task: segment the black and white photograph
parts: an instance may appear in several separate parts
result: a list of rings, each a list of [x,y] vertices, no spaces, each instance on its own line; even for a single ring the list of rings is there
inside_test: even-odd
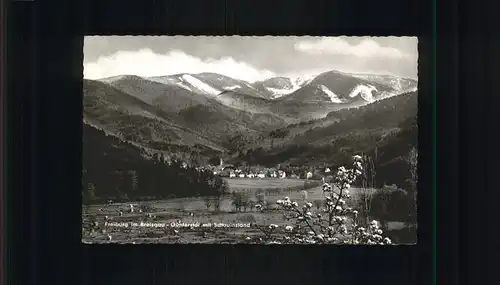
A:
[[[414,37],[210,36],[85,36],[84,40],[83,93],[82,242],[93,244],[305,244],[396,245],[417,243],[418,127],[418,38]]]

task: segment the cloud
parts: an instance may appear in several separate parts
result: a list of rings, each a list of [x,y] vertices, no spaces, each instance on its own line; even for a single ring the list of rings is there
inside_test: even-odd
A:
[[[407,55],[395,48],[391,47],[385,47],[381,46],[375,41],[371,39],[364,39],[359,43],[355,45],[352,45],[342,38],[320,38],[320,39],[300,41],[294,45],[295,50],[314,55],[332,55],[353,56],[363,58],[369,58],[376,57],[401,59]]]
[[[259,69],[245,62],[235,60],[231,57],[225,57],[218,59],[210,58],[204,59],[187,54],[181,51],[171,51],[166,54],[159,54],[155,53],[150,49],[142,49],[135,51],[119,51],[111,55],[99,57],[95,62],[84,63],[84,78],[91,79],[97,79],[119,75],[136,75],[145,77],[152,76],[158,76],[183,73],[193,73],[210,72],[217,73],[239,79],[246,80],[251,82],[265,79],[276,75],[271,71]]]

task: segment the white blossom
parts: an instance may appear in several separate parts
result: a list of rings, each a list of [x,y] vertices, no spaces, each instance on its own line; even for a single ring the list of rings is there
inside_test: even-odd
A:
[[[383,232],[379,227],[379,223],[376,221],[369,222],[368,229],[362,227],[358,227],[357,218],[359,212],[348,205],[346,200],[351,197],[349,189],[356,180],[358,175],[364,174],[361,170],[363,157],[359,155],[355,155],[353,164],[350,168],[343,166],[339,167],[332,183],[326,183],[324,178],[322,184],[325,207],[318,207],[318,212],[312,213],[313,204],[305,199],[303,206],[299,207],[299,203],[290,201],[290,197],[285,197],[276,201],[276,205],[282,205],[283,207],[285,218],[294,224],[288,225],[283,225],[284,229],[288,234],[278,238],[277,240],[270,239],[269,235],[263,236],[260,240],[268,244],[280,244],[279,240],[285,243],[295,242],[312,244],[323,241],[331,243],[336,242],[341,242],[345,238],[339,239],[332,236],[339,233],[346,237],[344,243],[357,244],[363,243],[374,244],[387,244],[391,243],[390,239],[382,237]],[[330,218],[332,214],[337,216],[332,216],[331,225],[323,225],[322,222],[327,222],[320,219],[326,215],[326,212]],[[347,215],[351,213],[354,215],[353,223],[347,227]],[[298,229],[306,229],[306,235],[294,231],[296,225]],[[271,224],[267,227],[272,230],[282,226]],[[257,209],[266,207],[263,205],[256,205]],[[304,220],[309,220],[312,222],[305,225]],[[291,215],[289,218],[287,214]]]
[[[341,225],[340,227],[340,231],[341,233],[346,234],[347,232],[347,227],[345,225]]]

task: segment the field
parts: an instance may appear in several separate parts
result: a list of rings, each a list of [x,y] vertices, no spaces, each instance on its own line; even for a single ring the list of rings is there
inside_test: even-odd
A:
[[[230,189],[238,190],[242,189],[275,188],[281,188],[298,186],[303,185],[305,180],[295,179],[287,179],[265,178],[261,179],[241,178],[225,178],[229,185]]]
[[[212,208],[208,210],[203,197],[193,198],[182,198],[144,202],[135,202],[135,212],[130,214],[130,203],[118,203],[110,205],[98,205],[84,206],[83,213],[83,220],[84,226],[94,219],[99,223],[100,230],[93,232],[84,231],[83,242],[90,243],[194,243],[232,243],[247,236],[254,235],[261,232],[253,227],[249,227],[251,222],[259,225],[284,224],[282,213],[272,209],[266,212],[260,212],[254,209],[243,212],[235,212],[232,206],[231,196],[223,196],[220,212],[216,213]],[[264,189],[299,186],[304,184],[304,180],[280,179],[227,179],[230,190],[253,192],[258,189]],[[266,201],[273,206],[277,200],[287,196],[298,202],[301,207],[304,203],[301,187],[294,187],[297,189],[282,192],[274,196],[266,196]],[[307,201],[323,200],[323,193],[321,187],[315,187],[307,190]],[[228,227],[202,228],[197,226],[206,223],[221,223]],[[141,213],[137,210],[142,205],[148,206],[148,213]],[[354,201],[359,190],[351,188],[350,192]],[[105,215],[111,219],[107,222],[116,224],[106,226]],[[175,226],[171,224],[180,221],[186,225]],[[137,223],[138,225],[132,226],[128,223]],[[108,235],[112,236],[112,240],[108,241]],[[250,195],[251,199],[257,201],[254,196]],[[149,223],[141,226],[140,222]],[[146,216],[149,212],[153,217]],[[118,215],[123,210],[123,216]],[[127,227],[123,227],[126,223]]]

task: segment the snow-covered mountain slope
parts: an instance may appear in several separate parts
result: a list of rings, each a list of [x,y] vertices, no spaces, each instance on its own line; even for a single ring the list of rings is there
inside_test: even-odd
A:
[[[83,106],[84,120],[109,132],[119,135],[127,140],[142,143],[154,141],[165,142],[182,145],[190,145],[201,144],[215,149],[220,147],[201,132],[195,131],[181,124],[175,117],[175,115],[165,112],[156,106],[147,103],[131,95],[116,88],[105,82],[92,80],[84,80],[83,90],[84,94]]]
[[[166,112],[176,113],[184,109],[198,105],[206,105],[211,96],[202,96],[192,91],[195,87],[187,87],[188,83],[183,81],[181,76],[174,76],[162,78],[161,80],[155,81],[136,76],[122,76],[113,78],[101,80],[100,81],[137,98],[151,105],[159,107]],[[161,83],[159,82],[167,82],[167,84]]]
[[[320,89],[329,97],[332,103],[343,103],[343,102],[338,96],[325,86],[323,85],[319,85]]]
[[[187,90],[195,93],[207,95],[216,96],[222,92],[223,90],[199,78],[195,75],[189,74],[179,74],[175,75],[154,77],[148,77],[149,80],[157,82],[168,85],[173,85],[178,86]]]
[[[223,91],[218,89],[217,89],[203,81],[191,75],[185,74],[181,77],[184,82],[188,83],[191,87],[199,93],[202,93],[215,96],[221,93]]]
[[[201,73],[197,74],[181,74],[175,75],[151,77],[147,79],[169,85],[176,85],[198,94],[217,96],[225,91],[234,91],[239,93],[261,98],[267,98],[270,96],[265,93],[263,94],[250,83],[243,80],[234,79],[227,76],[214,73]]]
[[[354,98],[357,96],[359,96],[368,102],[371,102],[375,101],[373,92],[377,92],[377,88],[371,85],[367,85],[359,84],[350,92],[349,96],[350,98]]]
[[[265,92],[269,93],[269,98],[274,99],[279,98],[292,93],[299,89],[310,81],[311,81],[313,77],[301,77],[293,78],[279,77],[275,77],[263,81],[255,82],[253,85],[257,88]]]
[[[284,77],[276,77],[252,83],[245,81],[214,73],[182,74],[145,78],[134,76],[122,76],[102,80],[146,102],[161,106],[163,110],[175,112],[199,105],[208,105],[207,100],[215,100],[228,107],[256,114],[268,114],[288,120],[295,118],[299,120],[320,117],[333,110],[361,106],[365,104],[411,91],[416,89],[417,81],[408,79],[385,75],[368,75],[352,74],[336,71],[330,71],[314,76],[290,78]]]
[[[413,79],[398,77],[390,75],[381,75],[359,74],[352,74],[352,76],[363,79],[369,81],[387,85],[391,86],[396,92],[412,92],[412,90],[416,90],[418,86],[418,81]]]
[[[225,91],[231,91],[260,98],[267,98],[267,94],[263,94],[249,82],[214,73],[200,73],[198,74],[194,74],[193,76],[199,79],[222,92]]]
[[[232,86],[228,86],[223,89],[228,90],[230,90],[231,91],[239,89],[243,88],[242,87],[238,85],[234,85]]]
[[[368,80],[345,73],[336,71],[331,71],[322,73],[311,80],[306,80],[306,84],[291,94],[278,99],[299,104],[306,103],[341,104],[346,104],[350,106],[369,103],[378,99],[378,97],[384,94],[391,94],[398,91],[391,86],[385,83],[368,81]]]
[[[148,77],[147,79],[152,81],[171,86],[177,86],[191,92],[195,92],[196,90],[188,83],[182,78],[183,74],[180,74],[176,75],[162,76],[152,77]]]

